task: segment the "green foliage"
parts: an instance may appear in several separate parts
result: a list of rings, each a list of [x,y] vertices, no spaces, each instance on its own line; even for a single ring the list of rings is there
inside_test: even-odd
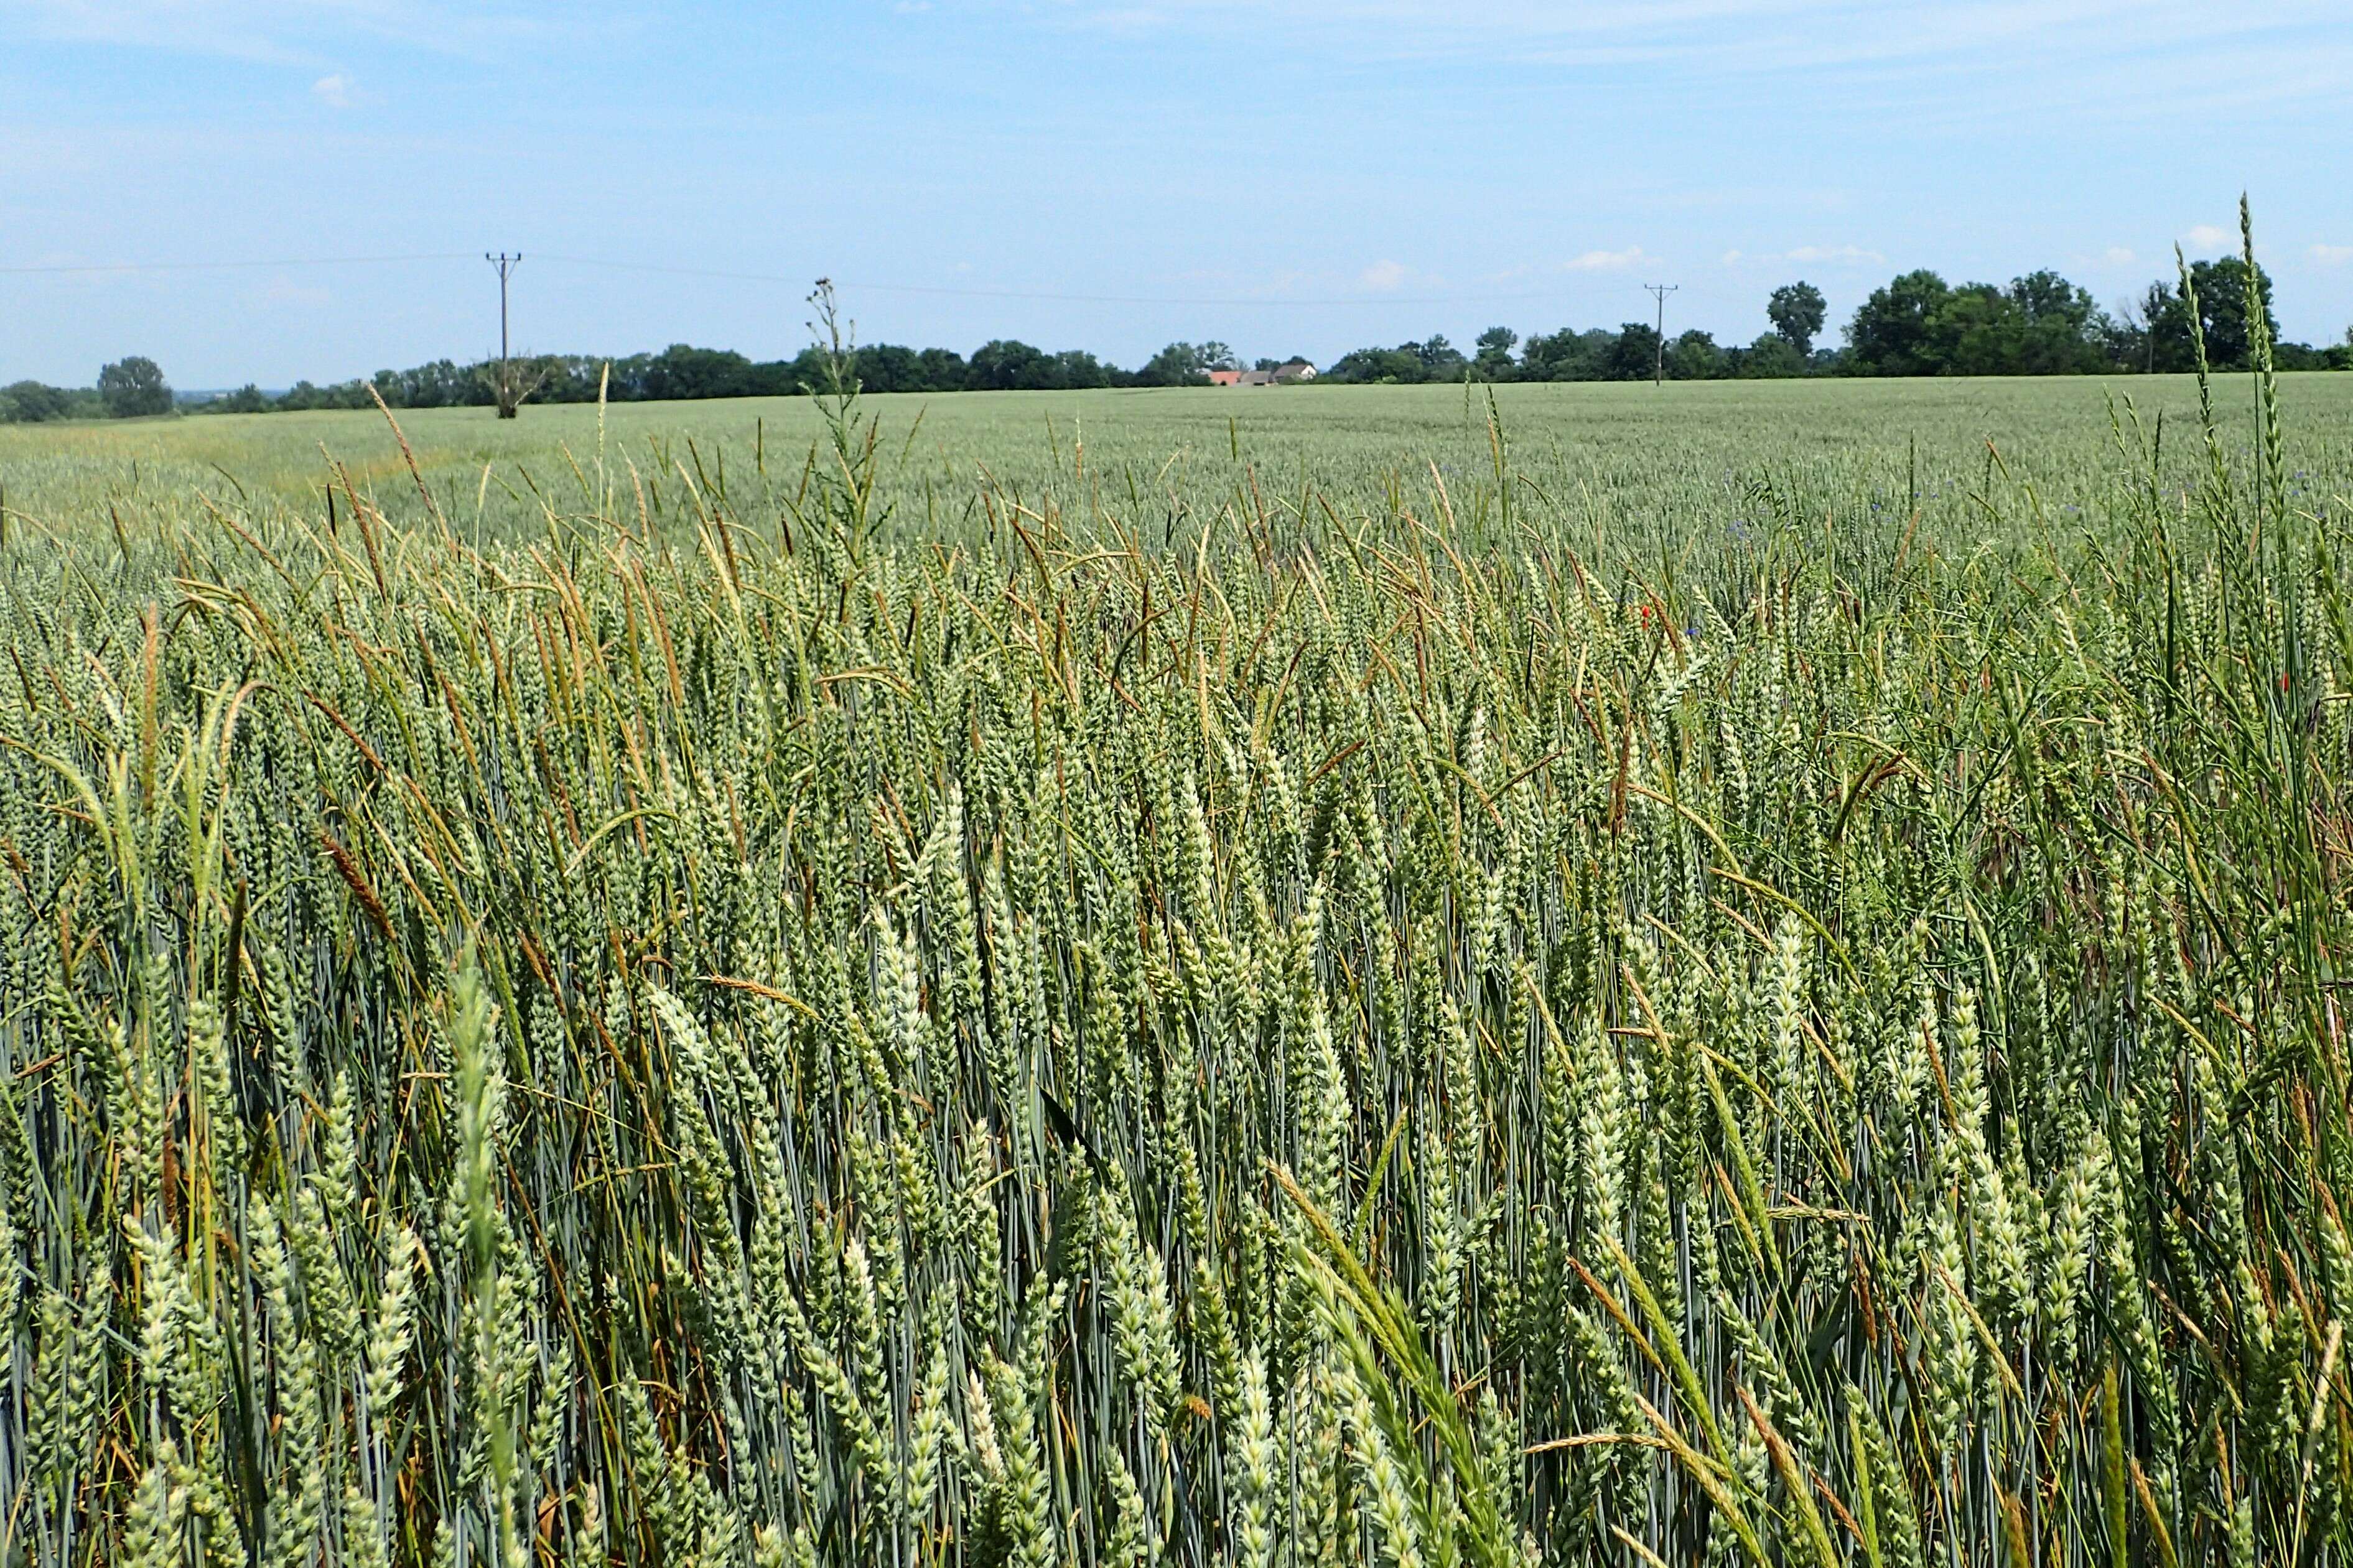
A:
[[[1407,342],[1393,349],[1364,348],[1343,356],[1325,371],[1323,378],[1337,384],[1413,384],[1462,381],[1472,365],[1441,333],[1420,342]]]
[[[1873,290],[1853,316],[1846,331],[1850,362],[1859,372],[1889,375],[1933,374],[1945,367],[1946,353],[1943,342],[1953,290],[1936,271],[1916,268]]]
[[[1353,351],[1335,362],[1324,373],[1324,379],[1335,384],[1409,384],[1426,380],[1419,343],[1408,343],[1393,349],[1368,348]]]
[[[109,416],[121,418],[169,415],[173,406],[173,393],[160,367],[151,359],[135,355],[104,365],[97,380],[98,394]]]
[[[1977,282],[1954,288],[1931,270],[1904,274],[1868,296],[1847,327],[1848,349],[1841,367],[1854,374],[1879,375],[2041,375],[2125,371],[2186,373],[2198,369],[2192,324],[2180,288],[2154,282],[2121,322],[2098,308],[2087,291],[2049,269],[2028,274],[2003,287]],[[2187,270],[2212,369],[2245,370],[2254,363],[2247,282],[2256,279],[2268,341],[2278,343],[2277,325],[2270,311],[2270,279],[2249,261],[2230,258],[2191,264]],[[2326,353],[2290,343],[2274,356],[2280,369],[2324,369],[2335,364]]]
[[[2020,278],[2005,289],[1987,283],[1951,288],[1934,272],[1921,270],[1903,275],[1868,298],[1848,328],[1849,363],[1859,374],[1904,375],[1934,374],[2062,374],[2104,368],[2105,362],[2092,301],[2084,292],[2048,271]]]
[[[2261,267],[2236,256],[2188,263],[2188,279],[2199,310],[2194,334],[2188,300],[2179,286],[2152,284],[2141,302],[2148,364],[2156,371],[2188,372],[2198,368],[2193,336],[2202,334],[2208,363],[2216,369],[2243,370],[2253,363],[2254,315],[2248,309],[2248,282],[2253,278],[2261,300],[2262,331],[2275,343],[2280,336],[2271,306],[2272,282]]]
[[[2169,286],[2156,285],[2118,321],[2099,308],[2087,291],[2048,268],[2028,273],[2003,286],[1973,282],[1956,288],[1932,270],[1906,272],[1872,292],[1848,322],[1846,350],[1815,357],[1814,343],[1827,319],[1827,303],[1818,288],[1801,281],[1775,289],[1766,305],[1772,330],[1747,347],[1719,346],[1705,331],[1685,330],[1668,342],[1663,369],[1670,380],[1773,379],[1830,370],[1875,376],[2080,374],[2106,372],[2190,372],[2197,368],[2180,295]],[[1530,334],[1514,361],[1518,335],[1501,326],[1482,332],[1470,372],[1488,382],[1649,379],[1659,366],[1657,328],[1631,321],[1614,332],[1596,330]],[[2212,368],[2239,370],[2253,363],[2244,284],[2249,262],[2230,258],[2196,264],[2192,280],[2201,300]],[[1334,364],[1326,378],[1340,383],[1409,383],[1461,380],[1465,366],[1441,337],[1424,342],[1355,351]],[[2270,280],[2257,273],[2277,368],[2313,371],[2353,364],[2353,354],[2279,342],[2276,322],[2269,318]]]
[[[1702,380],[1716,378],[1726,374],[1731,363],[1710,333],[1693,328],[1679,334],[1667,345],[1665,355],[1665,373],[1670,378],[1683,380]]]
[[[1139,384],[1156,386],[1206,385],[1208,373],[1211,366],[1208,349],[1179,341],[1166,346],[1148,360],[1138,373]]]
[[[1018,341],[997,340],[985,344],[971,356],[963,389],[972,391],[1044,391],[1080,390],[1113,385],[1116,374],[1082,350],[1050,353]]]
[[[1514,368],[1513,353],[1520,336],[1509,328],[1495,325],[1482,331],[1476,340],[1473,367],[1482,379],[1493,380],[1509,379]]]
[[[1737,374],[1753,378],[1765,379],[1787,378],[1806,374],[1808,367],[1805,353],[1778,331],[1762,334],[1750,345],[1739,362]]]
[[[1171,342],[1156,353],[1134,376],[1134,384],[1147,386],[1206,385],[1209,371],[1240,368],[1235,353],[1225,342],[1211,341],[1198,345],[1186,342]],[[1258,368],[1272,368],[1262,363]]]
[[[1937,327],[1945,372],[1962,374],[2059,374],[2094,372],[2109,368],[2100,313],[2088,293],[2050,271],[2041,271],[2015,279],[2005,290],[1977,284],[1955,292]]]
[[[1582,381],[1604,379],[1603,366],[1616,348],[1615,335],[1598,328],[1582,331],[1565,329],[1550,334],[1530,334],[1523,350],[1522,378],[1534,381]]]
[[[1820,289],[1803,280],[1775,289],[1767,302],[1767,314],[1775,333],[1802,359],[1811,353],[1813,342],[1827,321],[1827,303]]]
[[[73,392],[26,379],[0,388],[0,423],[38,424],[68,418],[75,415],[77,398]]]
[[[1626,381],[1651,379],[1655,374],[1662,340],[1657,330],[1645,322],[1628,322],[1615,334],[1599,364],[1601,379]]]

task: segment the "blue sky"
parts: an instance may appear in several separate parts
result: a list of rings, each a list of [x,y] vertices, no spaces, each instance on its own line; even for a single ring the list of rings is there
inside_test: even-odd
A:
[[[1171,338],[1224,339],[1247,354],[1333,356],[1363,343],[1647,319],[1646,281],[1679,282],[1668,321],[1743,342],[1762,331],[1768,289],[1799,276],[1818,283],[1840,321],[1873,285],[1910,266],[1992,280],[2053,265],[2112,302],[2170,268],[2173,244],[2207,255],[2235,245],[2235,198],[2247,188],[2290,335],[2333,342],[2353,322],[2353,28],[2341,0],[806,0],[786,6],[593,0],[0,0],[0,268],[426,256],[449,259],[127,274],[0,271],[0,377],[89,384],[103,359],[148,353],[184,387],[334,378],[496,347],[495,282],[480,252],[516,248],[515,341],[531,349],[622,353],[686,340],[779,356],[805,342],[804,279],[838,278],[862,338],[969,348],[999,335],[1137,362]],[[768,276],[780,281],[633,270],[589,262]]]

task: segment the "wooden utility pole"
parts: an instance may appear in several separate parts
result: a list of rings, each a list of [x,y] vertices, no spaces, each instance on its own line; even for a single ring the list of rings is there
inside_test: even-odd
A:
[[[512,270],[523,257],[519,253],[511,256],[501,252],[495,255],[485,253],[485,259],[493,265],[499,276],[501,300],[501,346],[498,376],[495,389],[498,418],[514,418],[521,398],[513,394],[514,384],[509,365],[508,286]]]
[[[1680,285],[1644,285],[1646,290],[1653,294],[1658,302],[1656,358],[1654,367],[1654,386],[1663,386],[1663,310],[1666,295],[1679,290]]]

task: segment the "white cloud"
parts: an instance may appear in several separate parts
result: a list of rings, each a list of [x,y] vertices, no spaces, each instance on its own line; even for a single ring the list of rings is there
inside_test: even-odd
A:
[[[2182,242],[2188,248],[2200,251],[2221,249],[2232,244],[2234,237],[2227,230],[2212,225],[2198,225],[2189,229],[2181,237]]]
[[[2314,260],[2323,265],[2337,266],[2353,262],[2353,245],[2314,244],[2308,253]]]
[[[1735,249],[1725,251],[1720,259],[1725,266],[1793,264],[1838,266],[1842,265],[1883,265],[1887,258],[1879,251],[1850,244],[1833,246],[1813,245],[1799,246],[1786,251],[1754,253]]]
[[[353,84],[348,77],[339,72],[322,77],[312,83],[311,90],[313,97],[332,108],[343,109],[352,107],[355,100]]]
[[[1638,245],[1622,250],[1589,250],[1569,259],[1562,264],[1567,270],[1596,271],[1620,269],[1637,265],[1651,258]]]
[[[2136,254],[2129,247],[2113,246],[2105,250],[2100,259],[2105,265],[2118,267],[2132,265],[2137,260]]]
[[[1392,292],[1401,287],[1411,277],[1411,269],[1393,260],[1384,259],[1364,268],[1357,280],[1364,289],[1378,292]]]
[[[1800,246],[1783,253],[1779,259],[1798,263],[1831,264],[1883,264],[1887,258],[1879,251],[1848,244],[1836,246]]]

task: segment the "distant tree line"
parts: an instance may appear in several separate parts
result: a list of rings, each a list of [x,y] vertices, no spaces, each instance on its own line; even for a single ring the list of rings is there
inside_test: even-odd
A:
[[[966,356],[951,350],[881,344],[856,347],[848,357],[849,373],[864,391],[931,393],[1207,384],[1210,370],[1241,368],[1241,361],[1222,342],[1172,342],[1132,372],[1081,349],[1049,352],[1016,340],[992,340]],[[832,372],[824,353],[814,346],[789,360],[756,361],[733,351],[675,344],[660,352],[607,360],[595,355],[516,355],[534,402],[589,404],[604,393],[613,402],[795,395],[828,389]],[[392,407],[491,406],[496,397],[496,361],[467,364],[447,360],[322,385],[301,380],[282,393],[267,393],[253,384],[187,405],[190,412],[208,414],[368,408],[371,384]],[[95,388],[57,388],[28,381],[0,388],[0,423],[129,416],[172,412],[174,395],[153,361],[135,357],[106,366]]]
[[[1933,270],[1905,272],[1871,293],[1844,327],[1841,346],[1817,346],[1828,317],[1821,291],[1803,280],[1775,289],[1766,304],[1770,329],[1747,344],[1719,344],[1709,331],[1687,330],[1664,342],[1650,323],[1521,335],[1500,325],[1481,332],[1467,354],[1443,337],[1351,352],[1323,373],[1324,383],[1647,380],[1661,364],[1668,379],[2170,373],[2195,368],[2189,303],[2178,284],[2158,281],[2112,310],[2098,306],[2087,290],[2046,268],[2001,284],[1949,284]],[[876,343],[853,350],[848,371],[867,392],[1049,391],[1206,384],[1210,371],[1244,368],[1224,342],[1172,342],[1131,372],[1082,350],[1048,351],[1003,338],[971,353]],[[756,361],[733,351],[680,345],[609,361],[595,355],[518,356],[533,402],[588,403],[604,395],[615,402],[793,395],[828,389],[832,369],[817,346],[786,360]],[[203,414],[371,407],[370,384],[394,408],[490,405],[496,400],[497,363],[443,361],[321,386],[305,380],[275,395],[251,385],[191,405]],[[172,413],[175,396],[154,361],[132,355],[104,366],[94,387],[66,389],[26,380],[0,388],[0,424]],[[2253,352],[2245,261],[2232,256],[2189,267],[2210,363],[2218,369],[2244,369]],[[2269,275],[2256,269],[2257,292],[2281,369],[2353,369],[2353,332],[2324,349],[2279,340]]]
[[[129,356],[103,366],[94,387],[64,389],[28,380],[0,386],[0,423],[38,423],[68,419],[148,416],[171,413],[175,398],[158,364],[143,356]]]
[[[1016,340],[992,340],[966,356],[951,350],[878,344],[857,347],[848,354],[848,374],[866,392],[931,393],[1207,384],[1208,372],[1239,363],[1223,343],[1172,343],[1132,372],[1080,349],[1049,352]],[[733,351],[675,344],[660,352],[611,359],[585,355],[529,356],[533,402],[594,403],[602,383],[607,401],[625,402],[796,395],[828,390],[832,372],[822,351],[813,346],[789,360],[756,361]],[[427,365],[323,386],[302,382],[274,397],[250,386],[197,406],[200,413],[371,407],[370,383],[394,408],[490,405],[494,399],[494,363],[466,366],[444,359]]]
[[[1665,341],[1649,322],[1627,322],[1618,329],[1564,330],[1522,337],[1504,326],[1482,331],[1468,355],[1439,335],[1423,342],[1352,351],[1326,370],[1321,379],[1343,383],[1641,380],[1659,373],[1678,380],[1786,377],[1809,374],[1868,376],[2002,375],[2186,372],[2196,367],[2189,306],[2179,285],[2158,281],[2113,311],[2099,307],[2088,291],[2050,269],[2029,273],[2007,284],[1948,284],[1937,272],[1907,271],[1871,293],[1844,328],[1842,347],[1815,346],[1828,315],[1820,291],[1803,281],[1775,289],[1767,305],[1771,329],[1748,344],[1719,344],[1710,332],[1692,329]],[[2253,342],[2246,304],[2246,264],[2238,257],[2194,263],[2189,269],[2211,365],[2221,370],[2246,368]],[[2258,268],[2258,291],[2280,369],[2353,369],[2353,334],[2327,349],[2281,341],[2271,304],[2272,280]]]

